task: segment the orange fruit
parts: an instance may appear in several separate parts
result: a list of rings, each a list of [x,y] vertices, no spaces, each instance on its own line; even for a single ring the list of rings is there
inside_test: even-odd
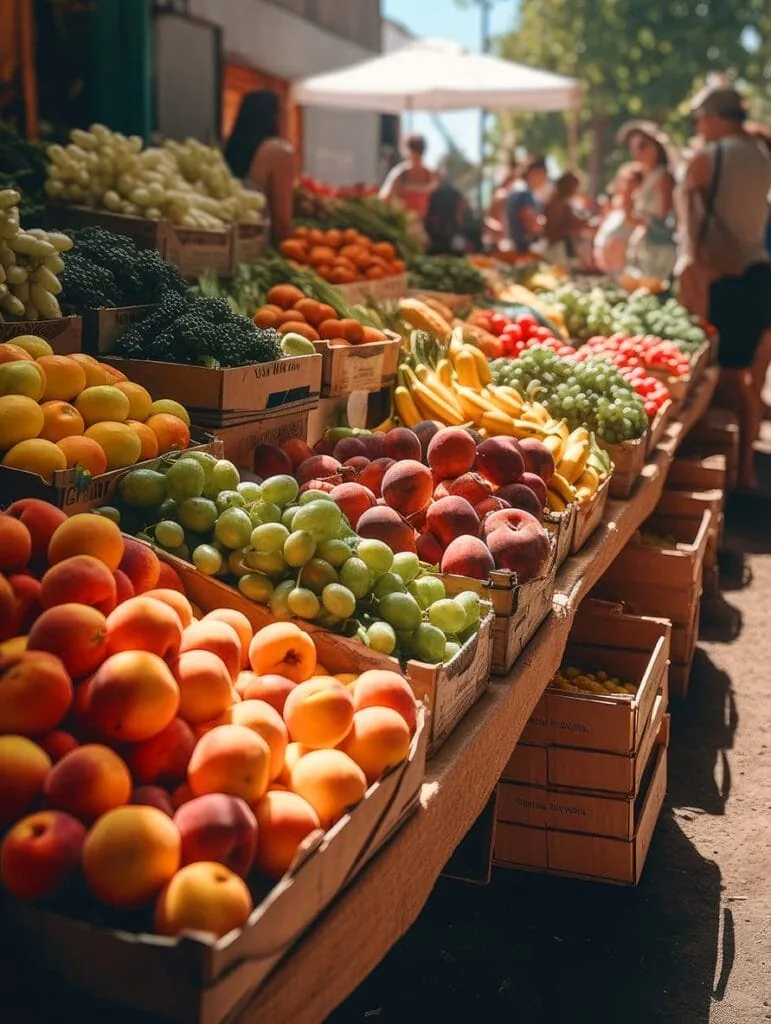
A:
[[[86,430],[85,437],[92,439],[102,447],[107,459],[107,469],[112,470],[133,465],[139,460],[141,454],[142,446],[139,435],[124,423],[104,421],[95,423]]]
[[[0,363],[3,363],[18,360],[32,361],[32,356],[22,348],[9,342],[0,344]]]
[[[142,447],[140,457],[141,461],[154,458],[158,455],[158,439],[152,429],[145,423],[132,419],[126,421],[125,425],[131,428],[138,436]]]
[[[75,403],[87,426],[103,422],[124,422],[129,416],[130,403],[128,398],[113,385],[100,385],[86,388],[78,396]]]
[[[74,435],[64,437],[56,443],[64,454],[68,468],[80,467],[92,476],[96,476],[106,472],[107,468],[107,458],[103,449],[94,439],[85,436]]]
[[[53,475],[55,471],[65,470],[67,466],[65,455],[57,445],[49,441],[35,438],[19,442],[7,452],[2,461],[2,465],[36,474],[48,483],[53,482]]]
[[[130,381],[125,382],[121,382],[115,385],[129,400],[129,418],[143,422],[151,415],[152,407],[152,398],[149,392],[145,388],[138,384]]]
[[[75,361],[81,366],[85,373],[86,377],[86,386],[89,387],[110,384],[111,380],[106,373],[106,368],[93,357],[84,353],[73,353],[69,358]]]
[[[11,394],[0,397],[0,451],[6,451],[21,441],[32,439],[38,436],[44,427],[44,414],[37,402],[26,396]]]
[[[44,424],[39,436],[53,442],[57,442],[63,438],[76,435],[82,435],[85,429],[83,418],[74,406],[65,401],[55,400],[44,402],[40,407],[44,416]]]
[[[44,371],[46,380],[45,389],[42,397],[43,401],[58,400],[68,401],[76,397],[86,386],[86,377],[84,369],[75,361],[66,356],[58,355],[40,356],[36,362]]]
[[[13,342],[14,345],[23,349],[35,360],[42,356],[53,355],[54,351],[50,344],[44,338],[34,335],[21,335],[14,337]]]
[[[167,413],[158,413],[149,417],[145,424],[155,433],[158,440],[158,448],[159,454],[164,454],[173,449],[182,450],[186,449],[190,443],[190,431],[186,423],[178,417]]]

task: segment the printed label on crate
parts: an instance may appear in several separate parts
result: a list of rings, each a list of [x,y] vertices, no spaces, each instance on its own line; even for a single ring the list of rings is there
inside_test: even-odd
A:
[[[346,352],[347,358],[340,360],[337,364],[332,384],[333,388],[343,393],[348,393],[358,390],[364,390],[380,384],[382,379],[385,354],[382,350],[370,353],[361,350]]]

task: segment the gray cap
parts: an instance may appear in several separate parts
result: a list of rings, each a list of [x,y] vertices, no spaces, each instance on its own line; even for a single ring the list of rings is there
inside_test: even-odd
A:
[[[707,116],[712,115],[729,120],[744,121],[747,115],[744,101],[741,95],[736,89],[729,85],[723,83],[715,85],[708,85],[698,92],[691,102],[690,107],[691,114],[695,116]]]

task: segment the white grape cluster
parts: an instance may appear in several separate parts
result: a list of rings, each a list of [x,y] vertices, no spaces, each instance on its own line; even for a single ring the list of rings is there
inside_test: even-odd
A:
[[[21,199],[20,193],[14,189],[0,190],[0,322],[7,320],[33,321],[58,318],[62,316],[57,297],[62,288],[57,276],[64,268],[64,262],[59,254],[72,248],[72,239],[63,234],[36,229],[23,230],[20,225],[18,205]]]
[[[220,151],[189,138],[183,143],[167,140],[162,147],[144,147],[141,137],[123,135],[96,123],[87,131],[76,129],[70,133],[71,142],[67,146],[53,145],[48,148],[49,164],[46,192],[54,200],[157,221],[166,219],[181,227],[215,230],[235,222],[259,223],[263,218],[265,200],[261,193],[246,188],[230,173]]]

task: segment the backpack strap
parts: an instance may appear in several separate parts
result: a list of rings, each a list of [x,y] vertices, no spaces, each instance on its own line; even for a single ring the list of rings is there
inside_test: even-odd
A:
[[[706,240],[707,235],[714,212],[715,203],[720,181],[722,170],[723,151],[720,141],[717,141],[713,162],[713,171],[709,189],[706,198],[704,210],[704,215],[699,234],[698,245],[702,246]]]

